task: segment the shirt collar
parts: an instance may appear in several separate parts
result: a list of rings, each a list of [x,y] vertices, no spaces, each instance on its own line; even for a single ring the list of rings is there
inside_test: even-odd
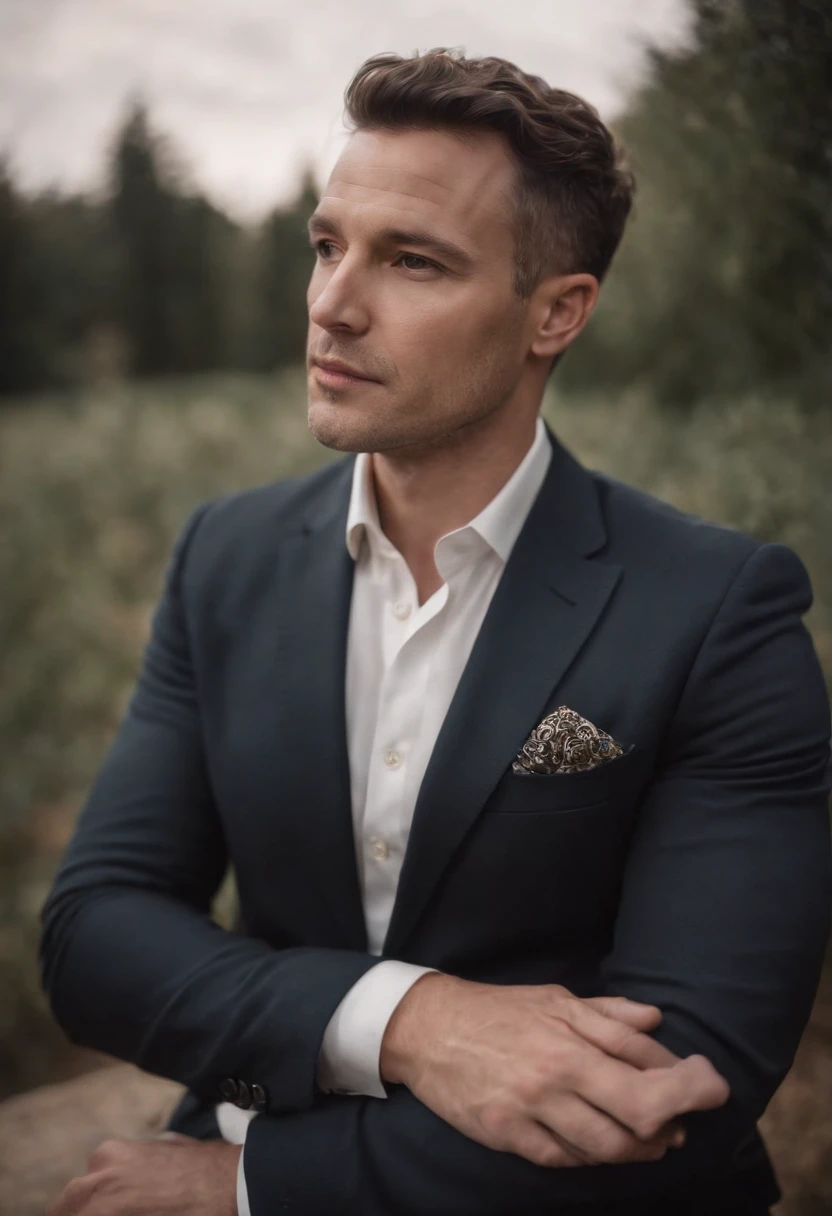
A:
[[[513,474],[496,495],[466,527],[473,529],[505,563],[545,478],[552,455],[552,449],[542,417],[538,414],[533,443]],[[372,479],[372,467],[368,452],[358,453],[354,466],[351,493],[346,526],[346,545],[353,560],[357,558],[365,531],[369,532],[381,552],[395,553],[394,548],[381,529]]]

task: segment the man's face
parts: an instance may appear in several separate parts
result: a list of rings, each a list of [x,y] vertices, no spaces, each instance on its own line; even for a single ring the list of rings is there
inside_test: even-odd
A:
[[[510,400],[522,376],[529,348],[527,306],[514,292],[513,190],[516,170],[500,135],[487,132],[463,139],[444,131],[379,131],[354,132],[333,170],[309,227],[318,254],[308,290],[309,325],[307,349],[310,430],[322,444],[341,451],[381,451],[440,442],[466,424],[484,417]],[[335,378],[316,366],[315,360],[343,362],[372,380]]]

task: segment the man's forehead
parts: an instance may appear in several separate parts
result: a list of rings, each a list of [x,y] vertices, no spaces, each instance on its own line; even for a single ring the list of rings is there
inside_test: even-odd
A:
[[[514,179],[514,168],[497,137],[465,140],[445,131],[355,131],[334,167],[323,193],[320,206],[324,207],[329,198],[363,206],[376,205],[425,214],[443,213],[473,229],[482,221],[506,227],[511,221],[511,191]]]

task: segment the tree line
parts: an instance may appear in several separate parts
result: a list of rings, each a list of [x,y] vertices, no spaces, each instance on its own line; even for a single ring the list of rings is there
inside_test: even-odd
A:
[[[318,198],[308,171],[293,202],[274,209],[261,224],[248,227],[235,222],[201,193],[188,187],[186,175],[166,139],[154,130],[145,103],[134,100],[119,131],[110,156],[108,183],[103,199],[51,191],[29,198],[16,187],[8,160],[0,162],[0,394],[20,394],[74,384],[104,370],[139,377],[215,371],[232,368],[263,372],[303,358],[306,332],[305,289],[312,262],[304,225]]]
[[[563,383],[608,392],[637,382],[661,402],[684,408],[707,395],[731,397],[760,391],[790,398],[808,408],[829,407],[832,384],[832,109],[828,70],[832,59],[832,3],[828,0],[697,0],[693,47],[683,54],[653,53],[650,83],[633,99],[618,128],[639,179],[635,213],[601,298],[598,314],[563,364]]]
[[[809,406],[826,405],[832,376],[829,334],[832,312],[832,115],[826,78],[832,54],[831,0],[695,0],[694,39],[683,53],[651,52],[652,72],[617,125],[638,179],[636,209],[591,324],[556,373],[565,389],[611,392],[637,384],[661,402],[684,407],[708,395],[782,391]],[[136,377],[233,369],[263,372],[304,359],[306,324],[305,290],[312,264],[304,227],[317,199],[312,175],[307,171],[291,204],[275,208],[260,225],[239,225],[187,182],[187,177],[140,101],[132,103],[110,153],[107,191],[102,199],[48,192],[32,197],[17,189],[8,161],[0,161],[0,395],[22,394],[75,383],[110,368]]]

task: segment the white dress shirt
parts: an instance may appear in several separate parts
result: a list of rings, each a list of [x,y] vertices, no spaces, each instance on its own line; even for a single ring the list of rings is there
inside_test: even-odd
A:
[[[552,450],[542,419],[538,416],[533,444],[503,488],[470,523],[439,538],[433,553],[443,584],[420,606],[415,581],[404,559],[381,530],[374,491],[371,458],[364,452],[356,457],[346,528],[346,544],[355,564],[347,642],[346,715],[355,847],[370,953],[380,955],[392,910],[418,791],[441,726],[507,560],[548,469]],[[421,975],[437,969],[386,959],[367,971],[344,996],[325,1029],[319,1059],[317,1082],[324,1090],[386,1098],[379,1070],[380,1047],[387,1022],[404,994]],[[253,1113],[223,1102],[216,1111],[223,1139],[242,1144]],[[250,1216],[241,1154],[237,1182],[238,1216]]]

